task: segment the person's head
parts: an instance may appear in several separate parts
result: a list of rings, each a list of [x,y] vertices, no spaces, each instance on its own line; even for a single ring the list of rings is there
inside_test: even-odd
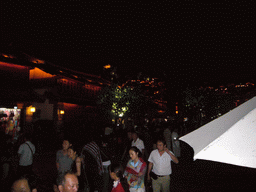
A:
[[[62,144],[63,150],[68,150],[69,147],[73,145],[71,143],[70,140],[66,139],[64,139]]]
[[[14,181],[12,186],[11,188],[11,192],[37,192],[36,186],[35,179],[28,175],[25,175],[21,177]]]
[[[56,192],[60,192],[57,185],[55,183],[53,186],[53,191]]]
[[[60,192],[58,188],[57,180],[55,178],[53,181],[53,191],[56,192]]]
[[[134,146],[130,148],[129,153],[131,160],[136,161],[138,160],[141,155],[141,153],[139,149],[136,147]]]
[[[164,151],[165,146],[166,148],[166,143],[165,139],[161,138],[158,138],[157,142],[156,145],[157,143],[157,148],[160,152],[163,151]]]
[[[76,175],[74,173],[70,172],[66,172],[65,174],[60,175],[57,182],[58,184],[58,188],[60,192],[77,192],[79,187],[78,179]]]
[[[132,132],[132,138],[135,142],[137,140],[138,136],[139,135],[135,132]]]
[[[24,133],[24,141],[31,141],[32,139],[32,135],[29,133]]]
[[[68,152],[68,156],[69,158],[73,158],[76,157],[77,151],[77,149],[73,146],[75,145],[71,145],[70,147],[69,145]]]
[[[128,139],[130,140],[134,139],[132,137],[132,132],[130,131],[128,131],[127,134]]]
[[[110,175],[111,178],[116,181],[118,180],[122,180],[120,179],[124,176],[123,175],[124,170],[122,165],[120,164],[112,164],[109,169]]]

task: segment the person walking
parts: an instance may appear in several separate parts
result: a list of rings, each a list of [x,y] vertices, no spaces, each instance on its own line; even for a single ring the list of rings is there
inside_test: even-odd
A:
[[[133,131],[135,132],[132,132],[132,138],[133,140],[131,146],[134,146],[138,148],[142,154],[142,157],[144,157],[145,148],[144,143],[138,136],[137,132]]]
[[[129,157],[129,150],[131,146],[132,141],[133,141],[132,137],[132,133],[133,132],[129,131],[128,130],[126,139],[124,139],[124,151],[121,158],[121,161],[124,162],[124,168],[130,158]]]
[[[33,173],[32,169],[33,163],[33,156],[35,153],[35,149],[36,151],[34,144],[32,144],[31,139],[32,139],[31,135],[26,133],[25,135],[24,133],[24,143],[20,145],[19,150],[18,148],[19,164],[18,173],[20,176],[24,174],[31,174]]]
[[[166,146],[166,142],[163,138],[159,138],[157,141],[157,149],[153,150],[150,155],[148,160],[149,164],[147,176],[147,177],[149,181],[152,177],[152,183],[153,191],[156,192],[161,192],[159,191],[165,192],[169,192],[170,190],[170,175],[172,174],[171,161],[175,163],[179,163],[179,161],[175,155],[170,151],[168,149]]]
[[[82,190],[84,189],[85,185],[84,171],[83,168],[82,161],[80,157],[78,157],[77,149],[73,145],[68,148],[68,154],[69,158],[71,158],[73,162],[71,165],[71,169],[70,170],[77,176],[79,183],[79,189]]]
[[[131,192],[137,192],[135,191],[141,192],[145,192],[145,188],[144,179],[146,173],[147,165],[145,161],[140,157],[141,155],[141,153],[137,147],[131,147],[129,151],[130,157],[131,158],[128,162],[125,170],[124,175],[127,179],[127,181],[130,187],[129,190]]]
[[[102,191],[104,186],[104,180],[103,178],[104,174],[103,161],[102,163],[101,151],[99,146],[94,140],[94,136],[91,136],[90,139],[91,141],[84,146],[82,150],[80,158],[82,158],[83,163],[84,161],[84,166],[86,177],[87,177],[90,189],[90,190],[95,191]]]
[[[71,140],[65,139],[64,139],[62,145],[62,149],[57,151],[56,156],[56,165],[58,173],[58,175],[62,174],[71,169],[71,164],[72,166],[73,161],[72,159],[68,157],[68,148],[72,145],[70,141]]]

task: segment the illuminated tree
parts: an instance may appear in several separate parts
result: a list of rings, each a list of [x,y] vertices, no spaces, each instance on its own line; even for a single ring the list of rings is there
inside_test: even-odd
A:
[[[100,108],[104,115],[104,118],[110,120],[110,119],[123,118],[128,117],[141,116],[145,115],[146,111],[147,110],[152,106],[151,103],[143,93],[143,89],[139,85],[135,87],[127,86],[122,87],[117,85],[118,84],[113,84],[111,85],[106,87],[102,89],[98,97],[98,103]]]
[[[104,120],[110,121],[114,119],[125,119],[129,117],[137,123],[149,112],[151,113],[157,108],[153,102],[154,98],[152,95],[152,87],[150,90],[151,83],[145,86],[145,82],[149,82],[149,77],[141,73],[135,76],[135,72],[133,75],[118,75],[116,67],[110,65],[106,65],[103,67],[103,71],[106,76],[111,82],[109,86],[104,87],[99,94],[98,99],[98,106],[102,114],[102,119],[104,116]],[[155,96],[154,93],[153,91],[153,96]]]

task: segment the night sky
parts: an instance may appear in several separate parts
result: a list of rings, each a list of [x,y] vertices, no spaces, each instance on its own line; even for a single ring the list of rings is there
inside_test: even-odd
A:
[[[204,2],[187,0],[183,1],[139,1],[134,3],[130,1],[89,1],[22,1],[10,3],[5,1],[1,3],[1,43],[7,45],[11,43],[22,51],[62,66],[89,73],[100,74],[103,65],[108,64],[116,66],[119,74],[124,75],[136,74],[140,71],[155,76],[165,76],[173,83],[185,84],[196,82],[227,82],[250,81],[256,79],[255,55],[256,41],[255,36],[256,32],[255,11],[255,4],[253,0],[214,1],[208,1]]]

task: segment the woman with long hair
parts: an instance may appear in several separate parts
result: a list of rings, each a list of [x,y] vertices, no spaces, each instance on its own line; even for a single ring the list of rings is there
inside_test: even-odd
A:
[[[145,192],[145,188],[144,179],[147,167],[147,165],[145,161],[141,158],[141,154],[140,150],[136,147],[134,147],[134,146],[130,148],[129,153],[131,159],[128,162],[124,174],[127,179],[128,185],[129,183],[129,188],[130,192],[134,192],[136,191],[141,192]]]
[[[71,170],[69,171],[71,171],[77,176],[79,183],[79,190],[83,189],[85,187],[84,182],[84,177],[83,170],[82,161],[80,157],[78,157],[77,153],[77,149],[73,146],[75,145],[71,145],[68,149],[68,154],[69,158],[71,158],[73,162],[71,166]]]
[[[114,181],[113,183],[113,187],[111,191],[112,192],[128,192],[129,190],[129,186],[126,180],[123,176],[123,174],[124,170],[122,165],[120,164],[111,164],[109,170],[111,179],[115,180]]]

